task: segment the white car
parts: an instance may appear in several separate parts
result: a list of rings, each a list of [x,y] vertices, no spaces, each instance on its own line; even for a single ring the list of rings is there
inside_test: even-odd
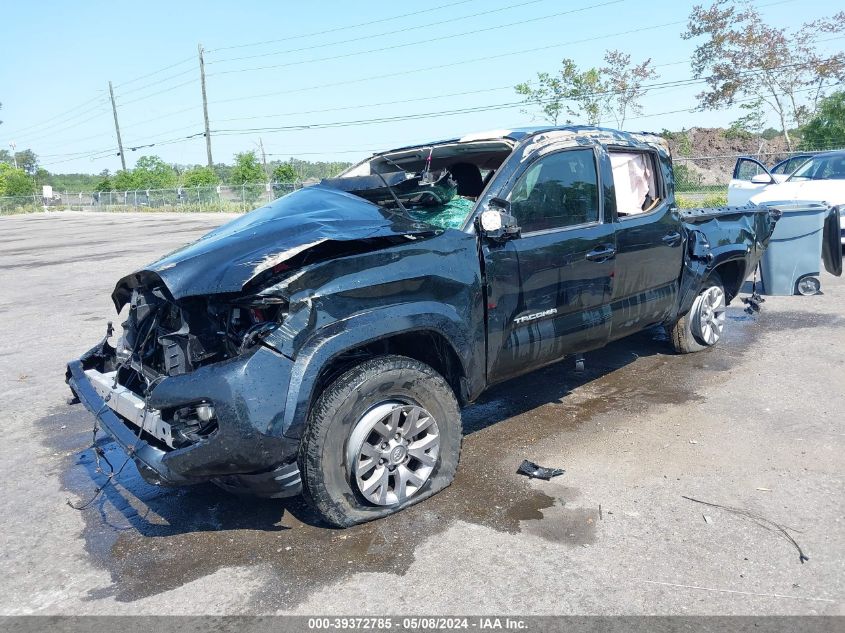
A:
[[[818,201],[833,206],[845,205],[845,151],[834,151],[817,154],[807,159],[790,175],[772,174],[760,162],[750,158],[740,158],[737,162],[728,191],[728,205],[741,206],[749,202],[756,204],[767,202],[796,201]],[[845,216],[843,214],[840,229],[840,240],[845,245]]]

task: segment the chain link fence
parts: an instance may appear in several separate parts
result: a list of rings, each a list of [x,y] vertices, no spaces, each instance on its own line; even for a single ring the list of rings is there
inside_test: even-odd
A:
[[[228,185],[121,191],[87,192],[53,192],[53,197],[47,198],[38,195],[24,196],[0,197],[0,215],[5,215],[50,210],[65,210],[115,212],[139,211],[206,212],[246,212],[302,187],[301,182],[283,183]]]
[[[302,187],[302,182],[287,183],[252,184],[149,190],[69,193],[61,192],[48,199],[37,195],[13,197],[0,197],[0,215],[35,212],[44,210],[127,211],[222,212],[246,212]],[[736,160],[743,156],[751,156],[769,167],[786,158],[809,155],[815,152],[769,152],[761,151],[755,154],[729,154],[705,156],[677,156],[673,158],[676,196],[680,206],[721,206],[727,203],[727,190]]]

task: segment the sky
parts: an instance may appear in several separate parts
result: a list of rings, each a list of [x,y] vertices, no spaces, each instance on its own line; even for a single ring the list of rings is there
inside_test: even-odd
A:
[[[128,168],[142,155],[156,155],[173,164],[205,164],[206,158],[197,49],[204,46],[214,162],[231,162],[236,152],[257,150],[261,142],[270,160],[302,159],[357,161],[374,151],[494,129],[536,124],[542,120],[521,111],[513,86],[543,71],[555,71],[564,56],[583,67],[600,66],[606,49],[628,52],[636,63],[650,57],[660,75],[652,84],[690,78],[689,58],[696,43],[680,38],[693,3],[665,0],[465,0],[417,2],[353,1],[272,2],[146,1],[142,3],[114,1],[6,3],[0,33],[6,53],[0,60],[0,147],[32,148],[45,168],[54,173],[96,173],[121,169],[107,84],[112,80]],[[643,100],[644,114],[625,123],[628,130],[674,130],[695,126],[725,126],[741,114],[736,110],[690,113],[700,86],[652,88]],[[782,27],[830,15],[843,8],[839,1],[759,0],[760,10],[769,24]],[[840,39],[819,45],[829,51],[842,47]],[[503,107],[485,111],[471,110],[495,104]],[[316,128],[328,122],[342,126]]]

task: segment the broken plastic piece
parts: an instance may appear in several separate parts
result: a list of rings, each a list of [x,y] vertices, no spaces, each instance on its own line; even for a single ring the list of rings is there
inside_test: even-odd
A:
[[[585,359],[583,354],[575,354],[575,373],[581,373],[585,371]]]
[[[564,474],[566,470],[558,468],[550,468],[542,467],[535,463],[527,460],[524,460],[520,465],[516,473],[528,476],[530,478],[539,478],[547,481],[554,477]]]
[[[745,312],[750,315],[760,312],[761,308],[761,304],[765,302],[765,300],[759,293],[755,291],[748,297],[743,297],[742,302],[746,304]]]

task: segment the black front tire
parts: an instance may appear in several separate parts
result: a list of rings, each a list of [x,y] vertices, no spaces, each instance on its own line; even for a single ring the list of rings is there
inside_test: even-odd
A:
[[[301,443],[298,461],[303,483],[303,496],[325,521],[335,526],[346,527],[384,517],[425,499],[447,487],[454,478],[460,455],[462,432],[460,409],[453,390],[442,376],[429,366],[410,358],[391,355],[368,360],[343,373],[322,392],[312,409]],[[373,505],[358,490],[347,455],[347,446],[355,426],[368,410],[386,401],[399,401],[420,406],[433,416],[439,429],[440,446],[436,464],[428,479],[413,495],[393,505]]]

